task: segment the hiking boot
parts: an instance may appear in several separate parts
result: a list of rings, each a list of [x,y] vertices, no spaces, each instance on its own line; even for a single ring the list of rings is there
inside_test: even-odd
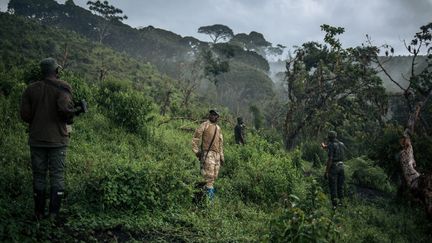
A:
[[[40,220],[43,219],[45,212],[45,206],[46,202],[45,195],[45,191],[35,190],[34,191],[34,216],[36,220]]]
[[[63,198],[64,192],[62,191],[52,191],[50,196],[49,213],[50,218],[57,218],[58,215],[60,210],[62,198]]]
[[[207,194],[210,201],[211,202],[213,202],[213,200],[215,196],[215,189],[213,188],[207,188]]]

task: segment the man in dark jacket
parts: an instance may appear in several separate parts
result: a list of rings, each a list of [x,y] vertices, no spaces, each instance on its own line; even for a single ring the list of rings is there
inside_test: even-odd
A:
[[[235,140],[236,144],[240,144],[243,145],[246,143],[245,138],[245,126],[242,117],[238,117],[237,120],[237,124],[234,129]]]
[[[45,215],[45,206],[46,178],[47,172],[49,172],[50,184],[50,196],[49,213],[51,217],[56,218],[59,212],[62,198],[64,194],[64,177],[66,150],[69,140],[69,136],[66,125],[72,123],[73,116],[81,111],[79,108],[74,108],[74,104],[72,100],[72,89],[70,85],[64,81],[58,80],[58,75],[60,67],[55,59],[51,58],[41,60],[40,65],[43,76],[43,80],[31,83],[23,93],[22,98],[20,112],[22,120],[29,124],[29,138],[28,142],[30,147],[33,178],[34,199],[35,207],[35,218],[40,219]]]
[[[343,195],[343,189],[345,177],[344,170],[345,145],[337,139],[337,133],[334,131],[330,131],[328,134],[328,144],[322,144],[322,147],[328,149],[328,158],[326,166],[326,170],[324,176],[328,180],[331,197],[333,208],[335,208],[342,205]],[[339,203],[338,201],[336,198],[339,198]]]

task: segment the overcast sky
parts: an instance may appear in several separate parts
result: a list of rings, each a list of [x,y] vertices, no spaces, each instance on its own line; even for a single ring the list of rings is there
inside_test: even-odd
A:
[[[402,40],[411,40],[414,33],[418,31],[420,26],[432,22],[432,0],[293,0],[111,0],[110,3],[122,10],[130,18],[124,22],[134,27],[146,26],[150,25],[169,30],[184,36],[193,36],[202,40],[209,41],[206,35],[196,33],[200,26],[216,24],[224,24],[233,29],[234,33],[248,33],[253,30],[263,33],[266,39],[274,44],[282,44],[291,49],[295,45],[299,45],[307,41],[319,41],[323,40],[323,34],[320,30],[320,24],[328,24],[345,28],[345,32],[341,39],[345,47],[360,45],[365,39],[365,34],[369,34],[376,45],[387,44],[394,46],[397,54],[407,54],[403,46]],[[0,10],[5,11],[8,0],[0,0]],[[87,0],[73,0],[76,4],[85,7]],[[63,4],[64,0],[57,0]]]

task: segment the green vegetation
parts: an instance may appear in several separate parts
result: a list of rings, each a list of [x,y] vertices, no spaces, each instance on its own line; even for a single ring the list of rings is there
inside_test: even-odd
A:
[[[212,208],[194,200],[201,191],[196,186],[200,181],[197,162],[190,150],[190,131],[198,124],[187,121],[174,121],[161,124],[163,118],[151,111],[155,118],[144,123],[149,130],[149,136],[142,136],[140,132],[132,129],[134,125],[119,123],[115,116],[111,116],[104,103],[100,103],[98,98],[102,90],[110,90],[111,96],[122,93],[127,86],[120,89],[90,86],[78,78],[68,74],[63,77],[81,90],[76,95],[86,95],[91,102],[91,112],[76,120],[68,157],[67,185],[68,191],[63,212],[65,222],[59,227],[55,227],[44,221],[39,224],[32,222],[31,171],[28,165],[29,153],[26,143],[25,127],[18,120],[17,104],[20,93],[25,86],[19,74],[14,80],[16,84],[8,96],[2,96],[2,110],[8,119],[1,121],[2,160],[1,165],[1,218],[0,231],[4,241],[43,240],[74,240],[97,241],[107,240],[194,241],[283,241],[288,238],[297,241],[349,241],[353,238],[360,240],[378,240],[406,242],[413,239],[424,241],[427,236],[427,224],[421,213],[414,208],[399,205],[387,196],[374,199],[361,199],[354,195],[348,199],[346,208],[341,209],[334,214],[330,208],[323,184],[312,179],[316,175],[318,179],[323,171],[307,168],[310,164],[300,160],[306,166],[305,171],[296,169],[298,158],[285,152],[281,145],[271,144],[257,135],[249,134],[247,146],[238,146],[234,144],[230,126],[223,126],[226,136],[226,164],[217,183],[217,198]],[[413,215],[424,223],[421,227],[406,220],[407,215]],[[125,106],[125,111],[138,112],[142,108]]]
[[[397,197],[399,168],[396,157],[401,126],[396,122],[379,120],[380,105],[386,97],[374,72],[355,62],[367,49],[338,49],[336,35],[342,29],[326,26],[329,46],[307,43],[299,48],[303,55],[290,74],[292,102],[289,107],[298,114],[313,112],[313,118],[302,128],[292,151],[286,151],[283,139],[283,125],[287,110],[286,103],[275,98],[271,81],[263,71],[269,70],[267,61],[254,51],[244,51],[233,43],[217,43],[210,49],[194,49],[194,62],[180,62],[179,67],[187,70],[170,77],[159,72],[170,73],[162,60],[147,63],[151,56],[140,56],[145,50],[169,52],[175,55],[184,51],[194,40],[181,37],[173,33],[151,27],[135,30],[115,20],[109,34],[101,44],[92,34],[78,29],[84,27],[60,17],[66,13],[80,13],[81,21],[98,22],[97,17],[67,1],[64,6],[49,0],[42,0],[46,4],[36,9],[27,9],[26,0],[12,0],[18,15],[31,16],[35,10],[42,16],[58,16],[41,21],[46,25],[20,16],[0,13],[0,57],[0,216],[0,241],[10,242],[47,241],[119,242],[130,241],[183,242],[428,242],[431,238],[431,225],[418,202]],[[28,83],[39,78],[37,62],[46,55],[56,57],[66,69],[60,76],[74,87],[75,100],[87,99],[90,112],[75,119],[67,160],[67,193],[58,224],[46,220],[36,222],[32,219],[33,205],[30,161],[26,127],[20,120],[18,110],[21,94]],[[192,133],[208,110],[216,104],[223,113],[221,122],[225,143],[225,163],[216,182],[216,199],[211,206],[203,199],[199,164],[191,150]],[[346,167],[346,198],[342,207],[332,211],[323,169],[327,156],[319,145],[327,129],[335,127],[348,148]],[[340,85],[323,83],[336,89],[325,89],[327,96],[325,109],[317,109],[314,94],[301,79],[308,75],[313,85],[319,84],[319,76],[308,72],[317,67],[329,75],[335,70],[340,71]],[[247,111],[247,142],[245,146],[235,145],[232,131],[235,118],[243,107]],[[419,168],[429,169],[429,154],[420,151],[430,151],[430,141],[422,137],[414,143]],[[354,96],[342,98],[338,96],[355,81],[370,88],[357,89]],[[114,45],[120,37],[129,38],[124,49]],[[265,39],[258,33],[251,33],[248,38]],[[134,56],[130,52],[135,44],[141,48]],[[46,7],[59,10],[48,14]],[[263,47],[268,47],[268,42],[256,42]],[[292,124],[302,124],[297,116]],[[202,88],[208,96],[197,93]],[[242,40],[238,34],[233,39]]]
[[[205,52],[211,49],[208,44],[191,37],[184,37],[168,31],[151,26],[136,29],[122,23],[123,14],[117,12],[112,16],[103,15],[104,8],[109,9],[110,5],[98,4],[100,11],[94,11],[99,15],[94,15],[89,11],[72,4],[60,4],[53,0],[10,0],[9,7],[15,14],[38,22],[47,28],[56,27],[72,31],[90,40],[101,42],[119,52],[124,53],[143,63],[151,63],[162,73],[179,80],[183,72],[180,63],[188,63],[198,56],[200,52]],[[221,53],[220,49],[232,49],[233,55],[230,64],[242,66],[242,75],[232,74],[236,79],[228,80],[229,83],[238,83],[245,87],[250,82],[248,73],[254,72],[260,75],[254,75],[253,83],[266,89],[273,84],[267,76],[268,69],[268,62],[261,56],[253,51],[246,51],[236,45],[228,43],[217,43],[212,51],[224,60],[226,53]],[[219,25],[204,26],[200,29],[219,39],[223,36],[232,36],[232,30],[227,26]],[[99,63],[97,70],[85,70],[96,72],[99,76],[94,80],[99,80],[101,76],[105,76],[105,72],[112,72],[112,68],[105,65],[113,62],[102,52],[98,57]],[[210,86],[206,89],[197,89],[198,96],[206,96],[210,92],[216,92],[220,95],[226,92],[234,91],[240,93],[236,86],[225,85],[222,89]],[[240,110],[242,116],[249,117],[248,105],[240,104],[239,108],[235,97],[228,97],[226,106],[232,111]],[[262,45],[263,35],[254,31],[251,35],[253,44]],[[57,57],[63,57],[67,41],[58,46],[61,54]],[[272,95],[264,97],[256,97],[257,105],[262,103]],[[206,80],[199,80],[202,87],[207,85]],[[218,82],[224,78],[217,75],[214,77]],[[139,66],[130,70],[141,70]],[[165,90],[161,92],[166,95],[169,90]],[[236,69],[227,69],[229,73]],[[69,46],[68,50],[73,50],[73,47]],[[264,52],[259,53],[265,57]],[[74,60],[78,57],[70,57]],[[166,96],[161,99],[166,100]]]
[[[228,40],[232,38],[233,37],[233,33],[232,29],[227,26],[219,24],[214,24],[216,25],[207,26],[203,26],[198,29],[198,33],[207,34],[212,39],[213,43],[217,43],[220,40]]]

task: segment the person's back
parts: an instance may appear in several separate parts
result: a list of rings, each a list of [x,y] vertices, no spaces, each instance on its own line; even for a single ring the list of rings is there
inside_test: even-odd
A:
[[[344,154],[345,146],[343,143],[336,139],[337,135],[336,131],[330,131],[328,135],[329,142],[327,146],[322,147],[327,148],[328,152],[328,158],[326,167],[326,171],[324,176],[329,182],[329,186],[331,197],[333,207],[335,208],[339,205],[342,205],[343,197],[343,189],[345,177],[344,170]]]
[[[45,78],[44,80],[35,82],[29,85],[29,86],[24,93],[23,97],[21,113],[23,120],[29,123],[29,144],[31,145],[52,147],[65,146],[68,144],[68,134],[66,126],[69,114],[66,112],[73,110],[73,104],[69,96],[71,95],[71,88],[66,82],[51,78]]]
[[[333,157],[332,162],[334,163],[342,161],[344,161],[345,157],[345,147],[343,143],[336,139],[335,140],[329,143],[328,148]]]

